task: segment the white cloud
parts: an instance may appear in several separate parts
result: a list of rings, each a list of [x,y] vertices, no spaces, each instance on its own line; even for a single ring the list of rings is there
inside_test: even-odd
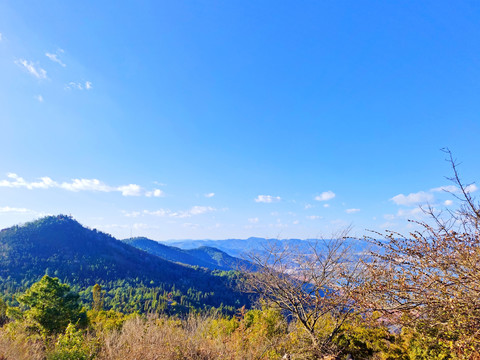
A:
[[[390,214],[385,214],[383,217],[387,220],[394,220],[395,216],[396,215]]]
[[[297,225],[299,224],[299,220],[296,220],[292,222],[292,224]]]
[[[141,213],[137,211],[130,212],[124,211],[121,212],[127,217],[131,217],[135,218],[141,215]]]
[[[474,192],[478,190],[478,187],[474,184],[472,184],[465,187],[465,192],[470,193]]]
[[[209,212],[215,211],[215,208],[211,207],[201,206],[194,206],[190,209],[189,214],[194,215],[198,215],[203,214]]]
[[[65,84],[65,89],[68,90],[76,89],[77,90],[89,90],[93,88],[92,83],[89,81],[84,82],[86,83],[74,82],[69,82],[66,86]]]
[[[453,201],[451,200],[446,200],[444,203],[445,206],[451,206],[453,203]]]
[[[410,218],[420,218],[425,217],[425,214],[421,208],[416,208],[412,209],[401,209],[397,212],[397,216],[401,217]]]
[[[458,192],[459,189],[454,185],[445,185],[447,186],[436,187],[438,188],[433,188],[429,191],[436,192],[449,192],[454,193]]]
[[[3,36],[1,32],[0,34],[0,41],[4,40],[3,39]]]
[[[423,204],[433,201],[434,197],[432,194],[422,191],[421,191],[417,193],[411,193],[408,195],[401,194],[397,195],[390,199],[392,201],[396,204],[399,205],[404,205],[409,206]]]
[[[306,217],[307,219],[314,220],[321,219],[321,216],[315,215],[311,215]]]
[[[346,213],[351,214],[356,213],[360,211],[360,209],[354,208],[349,208],[351,209],[346,209],[345,211]]]
[[[304,208],[307,209],[309,209],[313,207],[314,206],[310,204],[306,204]]]
[[[30,190],[35,189],[42,189],[57,188],[75,192],[85,191],[102,192],[119,192],[124,196],[139,196],[156,197],[163,196],[163,192],[159,189],[155,189],[152,191],[145,191],[140,185],[132,184],[117,186],[111,186],[97,179],[73,179],[69,182],[64,182],[60,183],[53,180],[49,177],[42,177],[35,181],[28,182],[26,180],[14,173],[7,173],[7,179],[0,180],[0,187],[19,188],[25,188]]]
[[[32,75],[38,79],[47,79],[47,71],[40,67],[36,67],[36,66],[33,62],[25,60],[26,59],[19,59],[14,62],[19,66],[25,69]]]
[[[46,55],[50,60],[59,64],[60,66],[65,67],[66,67],[66,64],[64,63],[58,58],[59,54],[65,52],[61,49],[58,49],[56,53],[45,53],[45,57]]]
[[[24,208],[18,208],[6,206],[4,207],[0,207],[0,213],[30,213],[34,211]]]
[[[115,189],[105,184],[97,179],[72,179],[72,182],[68,183],[69,182],[64,182],[59,186],[66,190],[75,192],[84,191],[112,192]]]
[[[185,218],[191,217],[196,215],[200,215],[211,212],[216,211],[216,209],[212,207],[200,206],[193,206],[191,209],[187,210],[176,211],[174,212],[168,209],[161,209],[154,211],[144,210],[143,213],[148,215],[152,215],[162,217]]]
[[[121,192],[123,196],[141,196],[142,194],[142,189],[139,185],[135,184],[128,184],[130,185],[125,185],[117,187],[117,190]]]
[[[260,203],[270,203],[277,202],[281,201],[281,198],[278,196],[262,195],[258,195],[256,199],[255,197],[255,202]]]
[[[206,198],[211,198],[215,196],[215,193],[211,192],[212,193],[208,193],[204,195]]]
[[[42,102],[44,102],[44,99],[42,95],[35,95],[34,97],[37,101]]]
[[[454,185],[445,185],[447,186],[443,186],[431,189],[430,191],[435,192],[441,192],[441,191],[453,193],[459,193],[461,189]],[[468,193],[470,193],[478,190],[478,188],[475,184],[471,184],[467,186],[465,186],[464,190]]]
[[[249,218],[248,221],[253,224],[255,224],[259,222],[259,218],[257,217],[253,218]]]
[[[327,203],[323,205],[323,207],[328,208],[330,207],[330,204]]]
[[[40,181],[32,182],[27,182],[21,177],[14,173],[8,173],[7,176],[8,180],[0,180],[0,187],[19,188],[26,188],[30,190],[39,188],[44,189],[58,186],[58,184],[48,177],[44,177],[40,178]]]
[[[144,194],[148,197],[163,197],[165,195],[163,191],[159,189],[154,189],[153,191],[149,191]]]
[[[144,214],[157,216],[162,217],[166,216],[172,212],[169,210],[164,209],[160,209],[158,210],[153,211],[145,210],[143,212]]]
[[[330,191],[325,191],[327,192],[323,192],[319,195],[315,197],[315,200],[320,201],[327,201],[333,199],[336,195],[334,192]]]

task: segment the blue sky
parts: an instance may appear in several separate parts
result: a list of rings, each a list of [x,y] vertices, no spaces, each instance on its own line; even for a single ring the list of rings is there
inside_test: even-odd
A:
[[[325,236],[352,224],[354,235],[366,234],[366,229],[410,231],[407,219],[422,219],[418,206],[428,202],[436,208],[455,208],[457,202],[439,188],[450,184],[444,177],[452,174],[441,148],[448,147],[461,162],[460,171],[466,183],[479,179],[480,127],[480,3],[473,1],[170,1],[0,1],[0,228],[51,214],[70,214],[84,224],[121,237],[145,235],[157,240],[191,238],[245,238],[250,236],[307,238]]]

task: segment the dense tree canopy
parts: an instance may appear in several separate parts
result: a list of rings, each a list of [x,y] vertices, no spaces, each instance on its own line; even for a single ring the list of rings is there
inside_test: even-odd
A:
[[[63,332],[70,323],[82,325],[86,325],[86,313],[82,308],[79,301],[79,295],[71,291],[69,286],[60,282],[58,278],[52,278],[46,275],[40,281],[32,285],[23,295],[19,297],[19,301],[25,309],[24,316],[32,329],[47,335],[55,334]]]

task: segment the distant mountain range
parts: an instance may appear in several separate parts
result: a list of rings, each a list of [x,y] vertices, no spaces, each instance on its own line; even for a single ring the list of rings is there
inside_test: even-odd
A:
[[[163,259],[184,264],[203,267],[211,269],[227,270],[232,270],[241,269],[239,270],[251,269],[253,265],[249,262],[229,255],[225,252],[213,247],[207,246],[201,246],[196,248],[184,249],[177,247],[168,245],[143,237],[138,237],[122,240],[123,242],[134,247],[145,251],[151,254],[158,256]]]
[[[176,247],[187,250],[202,247],[210,247],[218,249],[234,257],[245,259],[249,259],[249,254],[254,253],[261,253],[267,251],[272,248],[288,248],[297,249],[301,252],[306,253],[310,252],[312,244],[317,244],[318,240],[316,239],[308,239],[304,240],[298,239],[271,239],[255,237],[251,237],[247,239],[204,240],[175,240],[163,241],[160,243],[170,246]]]

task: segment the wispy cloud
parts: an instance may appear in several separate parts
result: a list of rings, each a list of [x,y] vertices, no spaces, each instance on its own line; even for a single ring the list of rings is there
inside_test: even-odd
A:
[[[454,193],[458,192],[459,189],[454,185],[448,185],[444,186],[433,188],[429,191],[434,192],[449,192]]]
[[[321,219],[321,216],[315,215],[310,215],[305,217],[310,220],[314,220]]]
[[[206,214],[207,213],[216,211],[216,209],[212,207],[204,206],[194,206],[187,210],[176,211],[172,211],[168,209],[159,209],[154,211],[148,210],[144,210],[142,214],[163,217],[182,218],[186,218],[198,215]]]
[[[425,213],[421,208],[417,207],[418,208],[408,209],[399,209],[396,215],[398,217],[402,217],[411,219],[412,218],[419,219],[423,218],[427,216]]]
[[[425,191],[421,191],[416,193],[411,193],[407,195],[401,194],[399,194],[390,199],[392,201],[396,204],[398,205],[402,205],[409,206],[425,204],[433,201],[434,200],[434,196],[430,193],[424,192]]]
[[[360,209],[356,208],[349,208],[351,209],[347,209],[344,211],[348,214],[351,214],[356,213],[360,211]]]
[[[3,36],[1,32],[0,35],[0,42],[3,41]]]
[[[123,215],[127,217],[130,217],[135,218],[141,215],[141,212],[137,211],[127,212],[129,211],[122,211]]]
[[[91,82],[89,81],[85,81],[84,83],[78,82],[72,82],[74,81],[70,82],[65,86],[66,91],[67,90],[81,90],[79,91],[87,90],[91,90],[93,87]]]
[[[189,211],[188,213],[192,215],[198,215],[203,214],[217,210],[215,208],[207,206],[193,206]]]
[[[272,203],[281,201],[281,197],[277,196],[265,195],[258,195],[255,199],[254,201],[258,203]]]
[[[12,173],[8,173],[7,176],[8,179],[0,180],[0,187],[21,188],[26,188],[30,190],[35,189],[45,189],[53,187],[58,186],[58,184],[48,177],[43,177],[39,179],[39,181],[28,182],[23,179],[16,174]]]
[[[161,197],[165,196],[164,192],[162,190],[158,189],[154,189],[153,191],[149,191],[144,194],[148,197]]]
[[[6,206],[4,207],[0,207],[0,213],[33,213],[34,211],[24,208],[18,208]]]
[[[149,210],[143,210],[143,214],[148,215],[158,216],[161,217],[168,216],[171,212],[170,210],[166,209],[161,209],[153,211]]]
[[[17,207],[3,206],[4,207],[0,207],[0,214],[15,214],[19,215],[22,214],[28,215],[32,215],[40,217],[51,215],[51,214],[43,212],[39,212],[31,209]]]
[[[259,222],[259,218],[257,217],[253,218],[249,218],[248,221],[249,223],[256,224]]]
[[[154,196],[161,196],[162,192],[158,193],[158,189],[151,191],[145,191],[140,185],[132,184],[117,186],[111,186],[97,179],[73,179],[69,182],[58,182],[48,177],[42,177],[35,181],[28,181],[14,173],[7,173],[7,179],[0,180],[0,187],[19,188],[25,188],[30,190],[37,189],[43,189],[58,188],[73,192],[87,191],[96,192],[119,192],[124,196],[145,196],[149,197]]]
[[[318,201],[327,201],[332,199],[337,195],[332,191],[325,191],[327,192],[323,192],[319,195],[315,197],[315,200]]]
[[[66,64],[62,62],[59,58],[59,55],[64,53],[64,51],[63,49],[59,49],[54,53],[48,53],[50,52],[45,53],[45,56],[49,58],[52,61],[59,64],[60,66],[65,67],[66,67]]]
[[[460,188],[454,185],[447,185],[445,186],[438,187],[430,190],[432,192],[441,192],[458,193],[461,191]],[[468,193],[474,192],[478,190],[478,188],[475,184],[471,184],[464,187],[464,190]]]
[[[44,102],[44,99],[42,95],[35,95],[34,97],[37,101],[42,102]]]
[[[73,179],[70,183],[66,182],[59,184],[55,182],[49,178],[46,178],[50,180],[51,187],[59,187],[69,191],[77,192],[82,191],[112,192],[116,189],[104,183],[97,179]]]
[[[451,200],[445,200],[444,205],[447,206],[451,206],[453,203],[453,201]]]
[[[212,193],[208,193],[204,195],[206,198],[211,198],[215,196],[215,193],[211,192]]]
[[[47,71],[30,61],[28,61],[24,59],[18,59],[16,60],[15,61],[15,65],[16,64],[38,79],[40,80],[45,79],[47,79]]]

